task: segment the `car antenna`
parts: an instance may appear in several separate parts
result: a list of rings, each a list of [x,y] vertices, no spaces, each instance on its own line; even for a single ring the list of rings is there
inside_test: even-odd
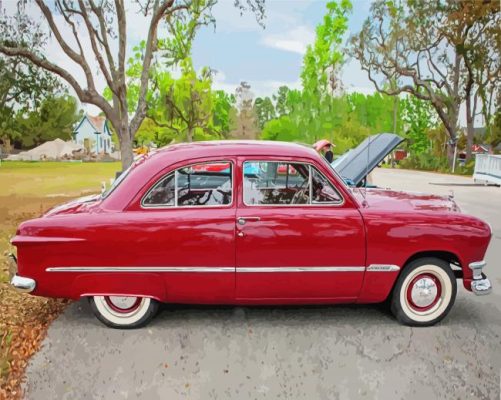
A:
[[[370,135],[368,138],[367,152],[366,169],[366,170],[364,182],[363,194],[364,200],[366,206],[368,205],[366,200],[367,182],[369,170],[370,151],[371,137]]]

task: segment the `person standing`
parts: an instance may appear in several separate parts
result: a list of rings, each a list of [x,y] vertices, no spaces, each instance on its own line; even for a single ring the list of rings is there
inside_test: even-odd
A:
[[[333,161],[333,157],[332,146],[330,143],[324,147],[323,150],[323,155],[329,163],[330,165]]]
[[[334,162],[333,161],[332,143],[325,139],[322,139],[314,144],[313,146],[315,150],[322,154],[325,159],[330,163]]]

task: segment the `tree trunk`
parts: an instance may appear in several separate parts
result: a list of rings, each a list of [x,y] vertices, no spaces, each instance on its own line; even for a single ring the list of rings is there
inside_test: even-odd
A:
[[[455,124],[451,124],[448,126],[446,126],[446,130],[447,130],[449,135],[449,139],[447,142],[447,155],[449,166],[452,169],[454,165],[454,162],[455,148],[457,144],[457,135],[456,126]]]
[[[118,134],[120,145],[121,160],[122,166],[122,171],[124,171],[132,164],[134,157],[133,155],[132,140],[130,136],[128,127],[126,126],[121,128]]]
[[[472,112],[470,99],[467,99],[466,104],[466,111],[467,133],[466,156],[466,161],[470,160],[472,155],[472,150],[474,135],[474,124]]]
[[[466,100],[466,161],[470,160],[472,151],[473,143],[474,130],[473,123],[473,117],[471,114],[471,109],[470,100]]]
[[[189,126],[187,133],[187,141],[191,143],[193,140],[193,129],[190,127]]]

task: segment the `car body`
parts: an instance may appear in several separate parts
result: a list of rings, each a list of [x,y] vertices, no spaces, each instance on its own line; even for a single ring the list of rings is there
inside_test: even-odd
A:
[[[457,278],[461,280],[465,289],[480,294],[489,293],[491,285],[483,273],[484,256],[491,237],[490,225],[474,217],[462,214],[452,198],[392,191],[349,188],[331,166],[311,148],[299,144],[253,141],[223,141],[171,145],[143,156],[118,178],[107,192],[73,201],[51,209],[42,216],[22,223],[11,241],[17,248],[17,260],[12,256],[12,286],[34,295],[75,299],[88,297],[97,316],[110,327],[128,328],[144,325],[154,314],[159,303],[232,304],[248,305],[289,304],[379,303],[392,298],[392,310],[401,322],[416,325],[430,325],[444,317],[454,302]]]

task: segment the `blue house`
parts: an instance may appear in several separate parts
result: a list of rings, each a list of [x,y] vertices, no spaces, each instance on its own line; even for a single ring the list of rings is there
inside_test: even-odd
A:
[[[88,152],[98,154],[103,153],[108,154],[114,151],[114,145],[112,141],[111,134],[108,124],[108,122],[105,117],[97,116],[91,116],[86,114],[78,124],[73,132],[73,141],[78,144],[82,145]]]

